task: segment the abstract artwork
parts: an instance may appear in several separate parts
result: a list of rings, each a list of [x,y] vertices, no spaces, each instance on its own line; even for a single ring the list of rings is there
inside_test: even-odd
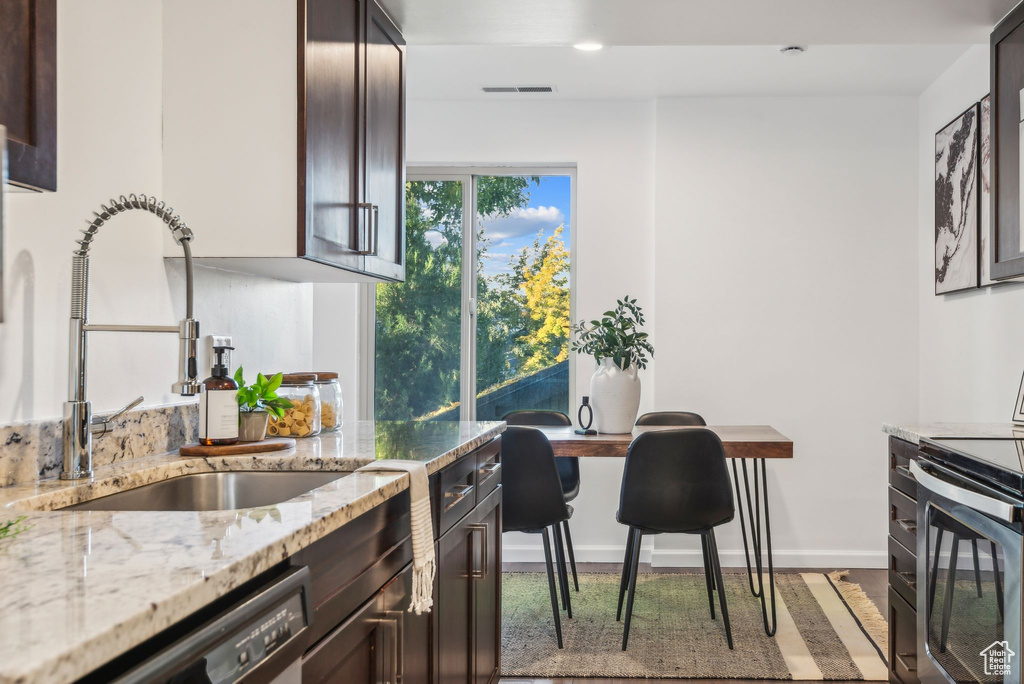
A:
[[[976,288],[979,283],[979,251],[978,238],[980,218],[980,111],[977,102],[935,135],[935,294],[945,294]]]

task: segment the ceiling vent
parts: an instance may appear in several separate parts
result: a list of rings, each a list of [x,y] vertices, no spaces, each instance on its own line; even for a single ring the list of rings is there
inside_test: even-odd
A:
[[[486,93],[551,93],[555,92],[554,86],[484,86],[481,90]]]

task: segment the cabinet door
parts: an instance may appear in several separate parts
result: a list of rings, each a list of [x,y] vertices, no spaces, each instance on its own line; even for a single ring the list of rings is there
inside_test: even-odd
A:
[[[361,27],[366,14],[363,0],[306,0],[304,17],[300,17],[300,26],[305,26],[305,35],[300,37],[299,62],[300,83],[299,102],[299,216],[298,255],[357,271],[362,270],[364,261],[359,249],[357,232],[359,215],[366,212],[360,208],[360,144],[363,122],[360,104],[360,63]]]
[[[481,563],[476,567],[474,592],[475,644],[475,684],[488,684],[493,679],[497,682],[500,648],[500,596],[501,574],[501,510],[500,506],[501,486],[497,487],[478,507],[479,521],[470,526],[477,531],[473,550],[474,562]]]
[[[354,614],[327,636],[311,651],[304,657],[302,665],[302,680],[304,684],[382,684],[385,667],[382,656],[387,649],[383,648],[388,628],[381,620],[382,608],[382,593],[378,593]]]
[[[472,641],[474,628],[473,609],[473,585],[475,581],[471,576],[472,560],[472,537],[478,534],[470,527],[473,521],[471,513],[441,537],[438,543],[438,593],[435,604],[436,617],[435,634],[438,641],[438,668],[439,684],[470,684],[473,679]]]
[[[396,625],[399,629],[399,659],[397,665],[399,681],[403,684],[426,684],[430,681],[429,670],[429,631],[430,613],[416,614],[409,612],[412,592],[412,566],[410,565],[384,588],[384,616],[388,619],[398,619]]]
[[[367,253],[364,269],[385,279],[404,280],[405,245],[404,210],[405,159],[404,142],[405,107],[404,97],[405,79],[405,41],[395,26],[375,2],[368,0],[366,13],[364,86],[365,122],[364,204],[370,205],[369,210],[361,215],[363,238]]]
[[[439,684],[487,684],[497,672],[500,640],[500,580],[501,572],[500,539],[501,530],[500,511],[500,486],[439,540],[439,580],[436,607],[438,612],[436,629],[439,645]]]
[[[0,124],[7,127],[9,158],[9,179],[12,184],[40,190],[56,190],[57,175],[56,160],[56,0],[9,0],[0,3]]]

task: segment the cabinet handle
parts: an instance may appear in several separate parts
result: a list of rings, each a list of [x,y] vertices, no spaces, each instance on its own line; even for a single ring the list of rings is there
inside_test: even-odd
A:
[[[379,226],[379,207],[371,203],[361,202],[356,204],[360,212],[360,216],[358,236],[358,241],[355,251],[360,254],[367,255],[376,256],[377,252],[377,245]],[[366,221],[366,213],[367,210],[371,213],[370,220]]]
[[[404,677],[404,649],[403,620],[401,611],[385,611],[379,623],[391,627],[392,635],[391,640],[392,652],[393,680],[385,679],[384,684],[402,684]]]
[[[482,484],[495,474],[500,468],[500,463],[492,463],[484,467],[478,469],[478,476],[479,480],[478,484]]]
[[[896,519],[895,522],[908,533],[916,535],[917,531],[917,524],[916,520],[906,519]]]
[[[444,493],[445,504],[444,511],[447,511],[460,502],[474,489],[474,485],[459,485],[449,490]]]
[[[476,547],[475,539],[477,531],[482,533],[483,542],[480,547],[481,553],[481,567],[478,571],[474,566],[470,574],[471,579],[484,579],[487,575],[487,540],[488,524],[473,524],[467,526],[470,531],[471,539],[471,552],[475,555]]]
[[[896,574],[902,579],[906,582],[911,589],[916,590],[916,573],[912,572],[902,571],[903,572],[897,571]]]

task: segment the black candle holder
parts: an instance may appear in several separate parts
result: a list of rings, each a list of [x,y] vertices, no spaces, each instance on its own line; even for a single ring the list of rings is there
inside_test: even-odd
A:
[[[579,408],[577,417],[580,428],[573,431],[577,434],[584,435],[596,435],[597,431],[590,428],[593,421],[593,411],[592,407],[589,403],[589,396],[583,396],[581,405]],[[584,409],[586,409],[588,414],[584,425]]]

